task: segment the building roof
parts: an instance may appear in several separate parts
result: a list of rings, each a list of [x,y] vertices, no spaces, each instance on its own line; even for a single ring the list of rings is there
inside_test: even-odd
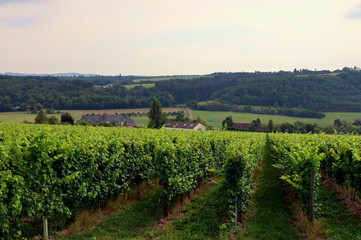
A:
[[[124,115],[102,115],[98,116],[86,115],[82,116],[81,121],[84,121],[95,124],[98,123],[104,122],[120,124],[122,122],[123,122],[123,126],[131,126],[135,127],[136,125],[132,119],[127,115],[126,114]]]
[[[201,123],[195,122],[188,122],[172,121],[167,121],[169,122],[165,123],[164,127],[169,128],[176,128],[189,129],[193,129],[199,124]]]
[[[253,124],[251,123],[233,123],[233,127],[239,129],[248,129],[253,127]],[[254,128],[257,129],[255,130],[266,132],[268,131],[267,127],[259,126],[258,126]]]
[[[253,126],[251,123],[233,123],[233,127],[235,128],[242,129],[247,129]]]

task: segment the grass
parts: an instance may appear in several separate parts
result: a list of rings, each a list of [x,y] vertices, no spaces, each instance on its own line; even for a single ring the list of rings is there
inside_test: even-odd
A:
[[[137,86],[141,86],[146,88],[150,88],[155,86],[155,84],[153,83],[147,83],[145,84],[136,84],[126,85],[122,85],[127,89],[131,89]]]
[[[4,113],[0,113],[0,122],[22,122],[26,120],[27,121],[31,122],[35,122],[35,120],[36,114],[32,114],[24,112],[8,112]],[[79,114],[72,114],[73,117],[75,121],[79,120],[81,117],[81,115]],[[60,121],[61,114],[46,114],[49,116],[54,116],[58,118]]]
[[[119,239],[144,239],[148,238],[148,234],[157,221],[161,218],[163,214],[162,205],[158,201],[161,194],[161,190],[159,187],[158,190],[152,192],[141,201],[134,204],[126,206],[124,209],[103,219],[95,229],[85,229],[83,232],[77,233],[62,239],[94,239],[98,240]]]
[[[228,116],[232,116],[233,121],[243,123],[249,123],[253,120],[259,118],[263,124],[267,124],[270,119],[272,119],[274,124],[290,122],[288,123],[293,123],[297,121],[301,121],[307,123],[315,123],[322,127],[329,125],[333,125],[334,119],[339,119],[347,121],[352,123],[356,118],[361,118],[361,113],[354,113],[332,112],[325,112],[326,117],[322,119],[308,118],[302,118],[292,117],[277,115],[255,114],[249,113],[241,113],[221,111],[192,111],[194,118],[199,117],[207,122],[207,124],[212,126],[216,128],[221,128],[223,120]]]
[[[214,239],[219,239],[221,231],[222,224],[229,220],[229,211],[227,193],[221,186],[217,186],[208,189],[196,196],[194,198],[192,202],[184,207],[185,216],[175,218],[169,226],[165,227],[161,233],[153,235],[151,239],[159,239],[163,240],[174,239],[180,240],[185,239],[189,240]]]
[[[292,239],[300,239],[296,228],[292,221],[293,215],[292,211],[284,199],[285,194],[278,170],[272,166],[273,162],[272,156],[270,154],[270,148],[268,144],[266,144],[262,166],[262,171],[258,181],[257,188],[253,201],[245,218],[245,227],[241,233],[240,239],[283,239],[287,240]]]
[[[7,112],[3,113],[0,113],[0,122],[22,122],[25,120],[31,122],[35,122],[36,114],[31,114],[24,112]],[[105,110],[103,109],[101,110],[59,110],[62,112],[67,112],[71,114],[74,118],[75,122],[79,120],[83,115],[95,113],[96,114],[103,114]],[[123,113],[145,113],[149,112],[149,108],[141,108],[139,109],[116,109],[106,110],[108,114],[112,115],[116,113],[120,114]],[[149,120],[147,116],[132,116],[131,118],[133,119],[136,125],[147,126]],[[186,108],[163,108],[163,112],[169,112],[186,111]],[[53,114],[50,116],[56,116],[60,121],[61,114]]]
[[[289,117],[285,116],[245,113],[240,113],[221,111],[193,111],[193,118],[199,117],[207,122],[207,124],[217,128],[221,128],[222,122],[226,117],[231,115],[234,122],[250,123],[253,120],[260,118],[263,124],[267,124],[271,118],[275,124],[288,122],[293,124],[294,122],[299,121],[310,123],[315,123],[322,127],[329,125],[333,125],[333,121],[336,119],[344,120],[352,123],[356,118],[361,118],[361,113],[339,112],[326,112],[326,117],[322,119]],[[22,122],[26,120],[31,122],[35,122],[35,114],[30,114],[23,112],[10,112],[6,113],[0,113],[0,122]],[[79,120],[82,115],[94,113],[97,114],[103,114],[105,110],[60,110],[63,112],[68,112],[73,116],[75,121]],[[108,114],[122,113],[141,112],[139,113],[149,112],[149,108],[142,108],[140,109],[117,109],[107,110]],[[148,118],[144,116],[131,117],[137,125],[147,126],[148,122]],[[186,110],[183,108],[163,108],[163,112],[184,111]],[[59,120],[60,118],[60,114],[54,114]]]
[[[326,228],[326,234],[329,239],[355,239],[353,240],[361,239],[361,227],[357,220],[346,211],[343,207],[338,196],[328,190],[324,185],[319,185],[318,200],[320,204],[321,209],[318,213],[318,217],[323,218]]]
[[[142,81],[163,81],[173,79],[191,79],[199,77],[204,77],[206,76],[198,75],[200,76],[194,75],[196,76],[172,76],[152,78],[148,78],[140,79],[133,80],[134,83],[138,83]]]

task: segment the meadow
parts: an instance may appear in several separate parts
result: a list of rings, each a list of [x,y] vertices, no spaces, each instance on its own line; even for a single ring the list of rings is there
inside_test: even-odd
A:
[[[173,79],[186,79],[184,80],[192,79],[198,77],[204,77],[201,75],[197,75],[193,76],[172,76],[152,78],[148,78],[140,79],[133,80],[134,83],[138,83],[144,81],[155,81],[155,82],[159,81],[163,81]]]
[[[322,119],[308,118],[302,118],[292,117],[277,115],[255,114],[249,113],[241,113],[221,111],[196,111],[192,111],[194,118],[200,117],[201,119],[205,120],[207,124],[216,128],[221,128],[223,120],[228,116],[232,116],[233,122],[242,123],[249,123],[258,118],[259,118],[263,124],[267,124],[270,119],[272,119],[274,124],[283,123],[287,122],[292,124],[297,121],[301,121],[307,123],[315,123],[320,126],[324,127],[328,125],[333,125],[334,119],[339,119],[344,120],[351,123],[357,118],[361,118],[361,113],[329,112],[325,112],[326,117]]]
[[[25,112],[5,112],[0,114],[0,122],[4,122],[13,123],[17,122],[20,123],[24,121],[35,122],[36,114],[32,114]],[[82,116],[88,114],[103,114],[105,110],[59,110],[62,112],[67,112],[73,116],[75,122],[81,119]],[[145,113],[149,112],[149,108],[140,108],[138,109],[116,109],[106,110],[109,115],[112,115],[116,113],[120,114],[125,113]],[[147,126],[148,122],[148,117],[144,115],[140,116],[133,116],[131,117],[137,125],[142,126]],[[167,113],[170,112],[185,111],[186,113],[186,108],[163,108],[163,111]],[[56,116],[60,121],[61,114],[47,114],[50,116]]]
[[[137,86],[141,86],[146,88],[150,88],[155,86],[155,84],[153,83],[147,83],[145,84],[136,84],[126,85],[122,85],[127,89],[131,89]]]
[[[249,113],[241,113],[222,111],[198,111],[192,110],[193,118],[199,117],[207,123],[207,124],[216,128],[221,128],[223,120],[228,116],[232,116],[233,122],[244,123],[249,123],[258,118],[259,118],[263,124],[267,124],[270,119],[272,119],[274,124],[285,123],[287,122],[292,124],[297,121],[301,121],[307,123],[315,123],[322,127],[333,125],[334,120],[338,119],[352,123],[358,118],[361,118],[361,113],[339,112],[325,112],[326,117],[322,119],[308,118],[301,118],[276,115],[255,114]],[[0,122],[22,122],[25,120],[31,122],[35,122],[35,114],[31,114],[24,112],[9,112],[5,113],[0,113]],[[103,114],[105,110],[61,110],[61,112],[69,112],[73,117],[75,121],[79,121],[82,115],[95,113],[96,114]],[[124,113],[144,113],[149,112],[149,108],[143,108],[139,109],[117,109],[107,110],[107,114]],[[147,126],[148,122],[148,116],[132,116],[132,118],[137,125],[143,126]],[[186,108],[163,108],[163,112],[186,111]],[[61,114],[55,114],[53,115],[60,119]]]

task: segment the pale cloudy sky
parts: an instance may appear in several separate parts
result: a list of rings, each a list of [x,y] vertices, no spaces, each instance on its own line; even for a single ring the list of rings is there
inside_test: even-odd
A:
[[[181,0],[0,0],[0,72],[45,73],[75,72],[84,73],[138,75],[204,74],[221,71],[268,71],[291,70],[295,68],[322,69],[335,69],[347,66],[361,66],[361,0]]]

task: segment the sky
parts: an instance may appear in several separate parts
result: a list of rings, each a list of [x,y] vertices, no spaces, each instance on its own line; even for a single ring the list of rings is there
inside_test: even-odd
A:
[[[361,66],[361,0],[221,0],[49,0],[0,0],[0,73],[8,72],[29,73],[62,73],[71,72],[110,75],[178,75],[207,74],[215,72],[270,71],[301,69],[333,70],[348,67]]]

